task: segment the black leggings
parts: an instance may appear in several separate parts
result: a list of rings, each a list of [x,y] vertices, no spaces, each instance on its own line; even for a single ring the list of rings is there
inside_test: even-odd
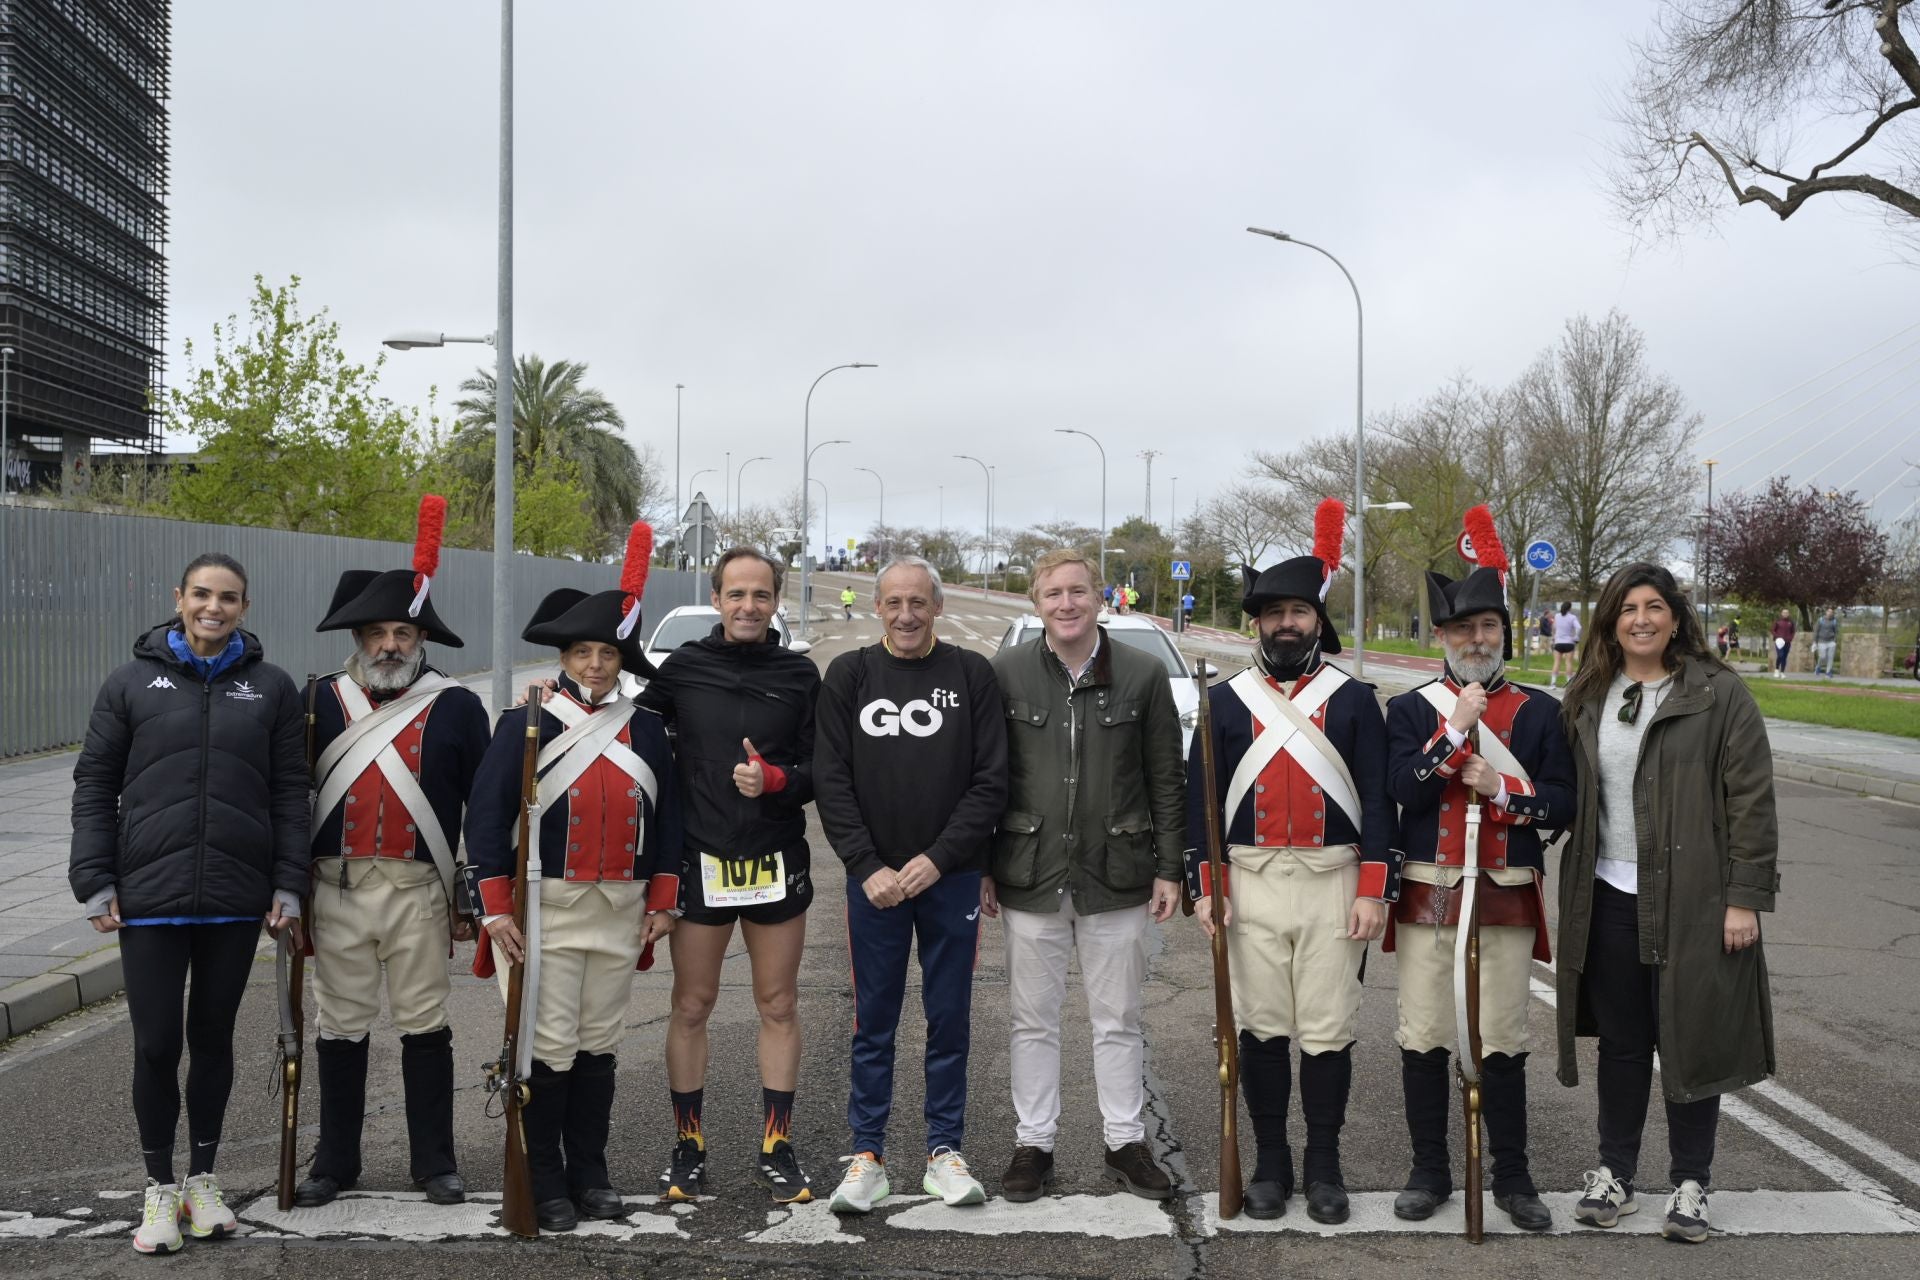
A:
[[[181,1099],[177,1072],[184,1043],[191,1051],[186,1090],[190,1142],[189,1176],[212,1171],[233,1076],[233,1031],[261,932],[257,920],[234,923],[130,926],[119,933],[126,994],[135,1047],[132,1099],[148,1176],[162,1183],[173,1183],[173,1152]]]
[[[1618,1179],[1633,1183],[1649,1103],[1658,1033],[1658,970],[1639,960],[1637,897],[1596,878],[1584,979],[1585,996],[1598,1028],[1599,1157]],[[1710,1188],[1720,1106],[1718,1095],[1683,1103],[1665,1101],[1672,1185],[1688,1178]]]

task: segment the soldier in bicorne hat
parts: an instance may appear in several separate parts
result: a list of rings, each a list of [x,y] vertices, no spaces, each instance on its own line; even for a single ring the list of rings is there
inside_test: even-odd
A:
[[[1388,701],[1389,787],[1401,810],[1399,846],[1407,852],[1401,891],[1384,947],[1398,955],[1399,1043],[1414,1166],[1394,1208],[1401,1219],[1425,1220],[1453,1191],[1447,1131],[1453,1107],[1448,1055],[1458,1039],[1454,970],[1470,802],[1483,807],[1477,843],[1480,980],[1481,1095],[1491,1154],[1494,1201],[1522,1230],[1547,1230],[1553,1222],[1530,1177],[1527,1153],[1526,1077],[1531,961],[1550,958],[1542,894],[1542,828],[1564,828],[1573,817],[1574,767],[1555,702],[1547,693],[1508,681],[1504,663],[1512,657],[1512,623],[1503,586],[1507,564],[1489,510],[1477,506],[1465,521],[1480,565],[1460,581],[1427,572],[1428,616],[1447,658],[1444,676]]]
[[[1203,805],[1220,805],[1230,870],[1226,909],[1234,1015],[1239,1031],[1240,1077],[1259,1155],[1244,1207],[1255,1218],[1279,1218],[1296,1184],[1287,1121],[1292,1085],[1292,1047],[1299,1045],[1302,1108],[1306,1124],[1303,1177],[1309,1215],[1323,1224],[1346,1221],[1350,1207],[1340,1167],[1339,1142],[1350,1090],[1365,948],[1385,927],[1386,905],[1397,893],[1400,855],[1391,848],[1396,818],[1385,785],[1386,739],[1375,690],[1325,660],[1342,646],[1323,602],[1343,548],[1345,506],[1328,498],[1316,512],[1315,554],[1291,559],[1257,573],[1243,566],[1247,590],[1242,606],[1259,630],[1252,667],[1208,690],[1218,795],[1206,797],[1197,738],[1188,764],[1189,888],[1201,926],[1212,933]]]
[[[476,951],[475,974],[505,978],[509,965],[525,958],[528,941],[515,925],[512,901],[527,715],[539,715],[539,936],[539,975],[529,1097],[521,1113],[540,1231],[573,1231],[580,1216],[610,1220],[627,1211],[610,1182],[606,1156],[616,1065],[635,969],[650,966],[653,942],[668,933],[678,912],[682,830],[672,751],[660,716],[638,708],[622,690],[621,674],[653,669],[644,659],[639,623],[652,530],[638,522],[630,535],[621,588],[591,594],[568,587],[543,599],[521,638],[558,649],[562,674],[539,710],[518,705],[501,716],[472,791],[466,828],[471,888],[490,940]]]
[[[453,1059],[447,1013],[451,941],[472,938],[472,917],[461,902],[455,870],[463,806],[488,740],[488,719],[478,696],[428,665],[428,642],[459,648],[463,642],[436,614],[431,594],[445,512],[445,499],[429,494],[422,501],[414,568],[343,573],[320,631],[351,630],[355,644],[343,670],[322,678],[314,699],[317,801],[313,817],[313,895],[310,919],[319,1038],[320,1134],[310,1176],[296,1188],[295,1205],[313,1208],[330,1202],[359,1178],[370,1044],[384,973],[388,1007],[399,1033],[412,1178],[433,1203],[457,1204],[465,1198],[452,1140]]]

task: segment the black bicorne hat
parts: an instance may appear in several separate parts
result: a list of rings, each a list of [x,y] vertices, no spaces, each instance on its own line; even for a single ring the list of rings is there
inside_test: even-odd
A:
[[[1300,556],[1281,562],[1262,571],[1256,571],[1249,566],[1240,566],[1246,590],[1241,606],[1247,615],[1257,617],[1269,603],[1286,598],[1299,599],[1313,606],[1319,618],[1321,651],[1328,655],[1341,653],[1341,642],[1322,598],[1322,586],[1329,576],[1325,562],[1315,556]]]
[[[419,515],[413,569],[345,571],[338,581],[327,615],[315,630],[322,632],[355,628],[381,622],[403,622],[423,629],[431,642],[454,648],[463,647],[463,640],[440,620],[430,598],[431,583],[437,570],[446,505],[444,498],[430,494],[423,496]]]
[[[551,645],[563,651],[574,643],[588,641],[608,644],[620,651],[623,670],[651,678],[655,670],[644,656],[641,603],[652,544],[652,527],[637,521],[630,532],[621,588],[589,594],[576,588],[559,588],[546,595],[521,634],[528,643]]]

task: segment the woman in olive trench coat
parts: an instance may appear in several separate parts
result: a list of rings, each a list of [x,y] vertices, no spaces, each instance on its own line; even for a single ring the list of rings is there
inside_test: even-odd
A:
[[[1603,824],[1598,743],[1602,718],[1618,711],[1609,695],[1623,661],[1615,627],[1634,586],[1653,586],[1665,599],[1669,640],[1663,661],[1673,680],[1647,722],[1631,790],[1637,840],[1639,961],[1655,971],[1659,1073],[1668,1103],[1689,1104],[1758,1082],[1775,1071],[1775,1046],[1765,957],[1756,931],[1750,946],[1729,945],[1730,907],[1769,913],[1775,906],[1777,831],[1770,746],[1762,717],[1744,682],[1706,649],[1704,632],[1686,597],[1663,567],[1638,563],[1620,571],[1601,594],[1580,670],[1587,679],[1570,688],[1565,713],[1578,771],[1576,816],[1560,864],[1557,989],[1558,1077],[1565,1086],[1578,1084],[1575,1037],[1596,1034],[1585,973],[1596,891],[1596,863]],[[1580,1220],[1607,1227],[1608,1221],[1577,1213]]]

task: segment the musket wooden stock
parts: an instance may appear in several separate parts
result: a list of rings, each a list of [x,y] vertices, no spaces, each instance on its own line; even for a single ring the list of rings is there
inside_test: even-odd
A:
[[[284,1211],[293,1207],[297,1176],[298,1101],[304,1043],[304,956],[302,948],[292,944],[290,927],[287,938],[278,944],[286,949],[281,979],[285,989],[281,992],[282,1022],[280,1033],[282,1115],[276,1192],[278,1208]],[[309,672],[305,688],[305,759],[310,781],[310,803],[316,752],[318,676]]]
[[[1195,677],[1199,692],[1195,738],[1200,743],[1204,801],[1203,812],[1213,929],[1211,944],[1215,999],[1215,1024],[1221,1104],[1219,1217],[1224,1221],[1238,1217],[1244,1201],[1237,1133],[1238,1059],[1226,930],[1223,924],[1226,906],[1224,840],[1210,718],[1210,701],[1203,664],[1196,664]]]
[[[515,1236],[530,1238],[539,1235],[521,1111],[530,1097],[530,1083],[518,1074],[519,1040],[526,979],[526,950],[538,944],[538,940],[527,936],[529,861],[539,856],[533,847],[538,834],[533,828],[532,815],[537,808],[537,767],[543,686],[536,684],[528,689],[517,855],[513,895],[513,919],[523,941],[523,957],[510,966],[506,1003],[504,1045],[499,1068],[502,1073],[506,1130],[502,1204],[502,1226]],[[491,945],[490,939],[482,939],[482,945]]]
[[[1479,978],[1480,906],[1477,889],[1458,926],[1466,932],[1465,997],[1469,1044],[1458,1047],[1470,1057],[1472,1070],[1459,1070],[1466,1150],[1463,1196],[1467,1239],[1476,1245],[1483,1242],[1484,1202],[1481,1111],[1481,1072],[1483,1057],[1480,1029],[1480,982]],[[1466,826],[1466,849],[1476,855],[1482,808],[1480,796],[1475,792],[1470,798]],[[1479,730],[1469,731],[1469,741],[1476,756],[1479,748]]]

